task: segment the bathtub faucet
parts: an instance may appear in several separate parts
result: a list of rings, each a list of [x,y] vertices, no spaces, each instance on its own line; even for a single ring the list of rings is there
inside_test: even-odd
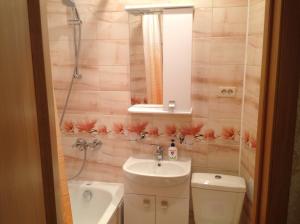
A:
[[[101,140],[97,139],[95,139],[90,143],[89,144],[89,148],[91,148],[93,150],[97,150],[101,148],[102,144],[103,144]]]
[[[94,139],[93,141],[89,142],[86,140],[82,138],[77,138],[75,143],[73,144],[73,148],[76,148],[81,151],[88,150],[86,149],[96,150],[100,149],[100,148],[102,145],[102,141],[98,139]]]

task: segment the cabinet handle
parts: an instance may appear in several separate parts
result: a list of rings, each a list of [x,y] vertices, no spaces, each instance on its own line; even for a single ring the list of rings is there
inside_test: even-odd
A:
[[[161,202],[161,208],[166,209],[168,208],[168,201],[164,201],[166,200],[162,201]]]
[[[144,208],[149,208],[150,206],[150,200],[148,199],[144,199],[143,202]]]

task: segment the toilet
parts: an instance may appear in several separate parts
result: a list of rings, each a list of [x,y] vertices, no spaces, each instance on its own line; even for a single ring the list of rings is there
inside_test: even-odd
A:
[[[205,173],[193,173],[191,182],[192,192],[192,198],[194,214],[195,224],[238,224],[239,222],[246,190],[246,186],[245,181],[243,178],[235,176],[217,174]]]

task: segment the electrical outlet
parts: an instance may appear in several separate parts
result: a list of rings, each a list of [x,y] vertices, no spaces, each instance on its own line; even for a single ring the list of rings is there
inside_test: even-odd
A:
[[[219,87],[218,90],[218,96],[221,97],[225,97],[229,98],[237,96],[236,95],[236,87],[230,87],[226,86],[228,87]]]

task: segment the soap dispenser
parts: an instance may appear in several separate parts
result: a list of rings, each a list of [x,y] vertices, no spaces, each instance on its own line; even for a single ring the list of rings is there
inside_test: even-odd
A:
[[[169,160],[177,160],[178,155],[177,154],[177,149],[175,144],[175,140],[173,138],[171,141],[171,144],[169,148],[168,149],[168,156]]]

